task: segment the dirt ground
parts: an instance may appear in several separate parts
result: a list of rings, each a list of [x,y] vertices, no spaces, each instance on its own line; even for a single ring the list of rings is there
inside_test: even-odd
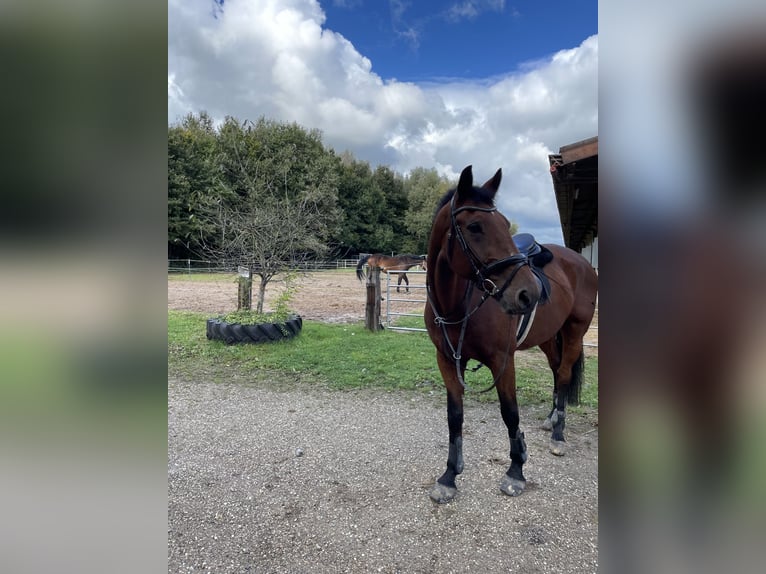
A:
[[[299,381],[264,373],[255,379],[214,382],[203,372],[193,379],[172,375],[168,382],[168,571],[172,573],[369,573],[594,573],[598,571],[598,418],[595,411],[570,412],[567,417],[568,454],[560,458],[548,453],[549,433],[538,428],[548,409],[544,406],[520,406],[521,428],[526,434],[529,458],[524,467],[528,489],[514,499],[499,492],[498,484],[509,463],[507,433],[496,402],[466,404],[464,434],[465,471],[458,478],[458,496],[446,505],[434,505],[427,492],[444,469],[448,448],[446,407],[440,395],[372,390],[341,392],[301,386]],[[365,290],[352,273],[325,272],[303,277],[291,306],[306,319],[351,323],[363,319]],[[168,280],[168,308],[217,314],[236,309],[236,285],[230,276],[212,282]],[[401,303],[417,311],[423,303]]]
[[[364,319],[366,294],[365,285],[357,279],[354,271],[349,270],[314,272],[300,276],[296,279],[297,290],[290,302],[290,307],[305,319],[327,322],[356,322]],[[219,276],[213,281],[185,281],[182,274],[171,278],[168,283],[168,309],[189,310],[214,313],[226,313],[237,309],[237,283],[233,276]],[[284,281],[278,278],[268,284],[266,293],[265,310],[271,309],[275,300],[285,289]],[[425,275],[409,273],[408,277],[413,287],[411,291],[412,296],[424,299],[424,293],[421,289],[415,290],[414,284],[423,284]],[[421,308],[423,304],[401,303],[403,309],[414,310]],[[255,294],[257,277],[253,289]]]
[[[352,270],[318,272],[302,275],[296,280],[297,290],[290,303],[290,307],[305,319],[341,323],[364,321],[366,293],[364,284],[359,282]],[[182,274],[168,280],[168,309],[208,312],[213,315],[235,311],[237,306],[237,285],[234,276],[217,276],[205,281],[187,281]],[[425,299],[424,282],[426,276],[422,273],[408,273],[411,287],[410,293],[395,294],[395,284],[390,297],[386,295],[385,274],[381,278],[384,297],[390,299],[391,311],[406,313],[422,313]],[[285,289],[284,281],[276,279],[267,286],[265,309],[270,309],[276,299]],[[584,341],[589,344],[598,344],[598,316],[597,314]],[[591,354],[597,352],[596,347],[588,346],[585,351]],[[398,301],[407,298],[420,300],[420,302]],[[386,304],[384,300],[381,313],[385,313]]]

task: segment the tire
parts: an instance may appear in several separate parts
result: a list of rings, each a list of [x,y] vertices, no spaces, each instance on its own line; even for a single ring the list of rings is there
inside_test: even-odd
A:
[[[208,340],[221,340],[229,345],[237,343],[264,343],[289,339],[298,335],[302,328],[302,318],[298,316],[291,316],[287,321],[274,323],[260,323],[252,325],[245,325],[238,323],[228,323],[219,318],[207,320],[206,329],[206,336]]]

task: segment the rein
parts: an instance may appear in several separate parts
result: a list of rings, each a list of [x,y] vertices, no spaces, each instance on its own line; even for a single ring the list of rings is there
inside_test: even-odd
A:
[[[490,297],[500,298],[520,269],[529,263],[528,256],[518,253],[485,266],[470,247],[456,222],[456,215],[462,211],[480,211],[490,213],[497,211],[496,207],[489,208],[474,206],[465,206],[455,209],[455,194],[450,202],[451,218],[450,238],[456,237],[464,253],[469,260],[474,270],[474,280],[469,282],[464,299],[464,308],[468,308],[475,286],[482,288],[483,294],[477,305],[457,321],[447,321],[437,310],[431,294],[431,285],[427,284],[427,299],[435,316],[434,322],[441,327],[444,338],[455,362],[457,378],[463,388],[467,388],[461,370],[462,357],[461,353],[468,321],[486,301]],[[517,346],[522,343],[530,330],[537,307],[536,303],[532,310],[521,316],[515,337]],[[513,265],[514,267],[510,276],[500,288],[488,277]],[[447,331],[447,325],[461,325],[457,345],[453,346]],[[499,376],[505,371],[512,340],[509,333],[508,344],[502,369]],[[479,392],[486,393],[496,386],[498,377],[494,377],[492,385]],[[479,364],[473,371],[478,370],[483,364]]]
[[[462,387],[467,388],[460,366],[462,358],[461,353],[468,321],[473,314],[480,308],[490,295],[485,292],[478,304],[458,321],[448,321],[438,313],[431,295],[431,286],[427,283],[427,300],[431,307],[435,317],[433,322],[441,327],[443,336],[455,361],[456,375]],[[530,330],[537,307],[537,303],[531,311],[521,317],[516,334],[516,345],[521,344]],[[447,325],[461,325],[457,347],[453,346],[447,331]],[[505,359],[499,377],[506,369],[512,339],[509,332],[508,343],[505,355]],[[465,297],[466,308],[471,298],[475,283],[469,283]],[[493,384],[479,393],[486,393],[496,386],[498,377],[493,377]],[[473,373],[482,367],[481,363],[472,369]]]

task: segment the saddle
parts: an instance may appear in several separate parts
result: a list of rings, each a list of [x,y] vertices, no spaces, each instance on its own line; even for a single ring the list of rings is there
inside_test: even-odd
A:
[[[528,233],[519,233],[511,237],[521,253],[527,256],[532,271],[541,283],[542,291],[541,303],[546,302],[550,294],[550,283],[542,268],[553,260],[553,253],[548,249],[537,242],[532,234]]]

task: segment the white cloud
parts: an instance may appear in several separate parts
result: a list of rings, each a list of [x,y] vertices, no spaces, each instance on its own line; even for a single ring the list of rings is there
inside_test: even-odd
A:
[[[447,10],[447,17],[449,20],[456,21],[465,18],[475,18],[479,13],[477,8],[473,2],[467,1],[458,4],[454,4]]]
[[[362,0],[332,0],[332,4],[337,7],[342,8],[348,8],[346,9],[354,8],[362,4]]]
[[[190,111],[206,111],[218,121],[227,115],[252,120],[264,116],[322,130],[324,142],[339,151],[350,149],[358,159],[387,164],[401,173],[416,167],[435,167],[443,174],[456,177],[465,165],[473,164],[476,181],[485,181],[501,166],[504,176],[498,201],[501,210],[524,229],[540,235],[542,240],[562,241],[546,156],[564,145],[598,134],[597,70],[598,37],[588,38],[580,45],[524,67],[519,73],[478,82],[453,81],[448,83],[418,85],[379,78],[372,70],[372,64],[344,37],[323,27],[326,18],[317,0],[282,0],[228,1],[216,19],[205,3],[169,0],[168,93],[169,122],[174,122]]]
[[[444,13],[444,17],[449,21],[456,22],[465,19],[474,19],[482,13],[487,11],[502,12],[505,8],[505,0],[466,0],[452,4]]]

